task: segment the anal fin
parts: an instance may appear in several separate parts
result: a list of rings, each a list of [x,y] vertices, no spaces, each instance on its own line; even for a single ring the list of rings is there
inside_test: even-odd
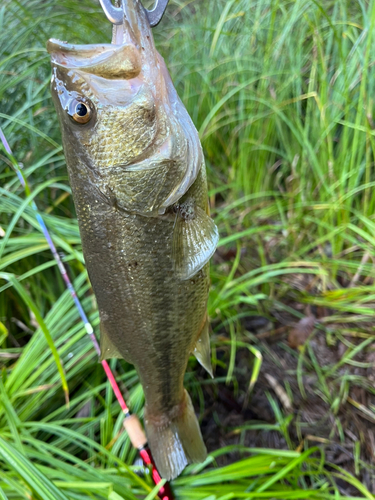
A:
[[[195,275],[209,260],[215,252],[219,237],[218,230],[212,218],[202,209],[194,204],[193,200],[190,199],[177,206],[177,211],[176,220],[173,237],[173,253],[174,269],[177,276],[182,280],[186,280]]]
[[[212,378],[214,378],[212,369],[211,358],[210,344],[209,331],[209,325],[207,316],[205,322],[199,337],[192,352],[192,353],[196,358],[201,365],[208,373]]]

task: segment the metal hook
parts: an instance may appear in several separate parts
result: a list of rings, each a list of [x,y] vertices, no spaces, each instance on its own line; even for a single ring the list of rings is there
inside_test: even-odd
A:
[[[145,9],[148,20],[151,27],[154,27],[158,25],[162,18],[164,14],[169,1],[170,0],[156,0],[156,2],[153,9],[149,10]]]
[[[123,11],[121,7],[115,7],[111,2],[111,0],[99,0],[102,8],[108,19],[112,24],[119,25],[123,23]],[[163,16],[167,6],[169,0],[156,0],[155,4],[152,10],[144,9],[146,13],[149,23],[151,27],[155,27],[161,20]]]
[[[123,20],[123,12],[121,8],[117,7],[114,6],[111,2],[111,0],[99,0],[102,8],[106,16],[111,23],[117,25],[122,24]]]

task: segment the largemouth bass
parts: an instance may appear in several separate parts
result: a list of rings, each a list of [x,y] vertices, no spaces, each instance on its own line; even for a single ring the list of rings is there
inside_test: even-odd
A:
[[[102,358],[121,357],[135,366],[145,393],[145,425],[148,442],[161,476],[167,479],[175,478],[188,463],[204,461],[206,450],[190,398],[182,385],[189,356],[192,352],[212,376],[207,315],[207,301],[209,290],[209,260],[215,250],[218,239],[217,229],[209,214],[206,177],[203,154],[197,132],[173,85],[163,60],[156,50],[144,9],[138,0],[123,0],[124,22],[114,28],[112,44],[78,46],[52,39],[47,43],[52,62],[52,95],[61,126],[63,145],[76,209],[86,265],[99,308]]]

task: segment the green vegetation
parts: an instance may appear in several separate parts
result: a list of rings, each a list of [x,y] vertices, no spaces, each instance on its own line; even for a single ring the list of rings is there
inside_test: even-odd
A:
[[[224,424],[214,410],[217,426],[238,437],[232,445],[216,447],[204,465],[191,466],[172,484],[178,500],[373,498],[374,471],[371,464],[375,417],[374,361],[375,245],[374,189],[375,119],[375,0],[172,0],[164,20],[154,32],[157,47],[166,60],[177,89],[200,133],[208,167],[212,210],[222,238],[213,265],[209,312],[213,328],[212,345],[216,379],[208,381],[192,359],[185,382],[204,419],[209,393],[214,403],[225,383],[237,399],[256,407],[255,389],[263,382],[273,423],[250,420]],[[50,66],[44,43],[51,37],[78,43],[109,42],[111,28],[97,3],[87,0],[3,0],[0,6],[0,124],[31,187],[31,193],[23,192],[6,151],[0,150],[0,368],[0,500],[156,499],[151,480],[134,462],[136,455],[122,429],[122,415],[42,234],[30,201],[35,200],[65,261],[88,316],[98,331],[98,313],[84,266],[77,223],[66,172],[57,120],[49,92]],[[142,416],[143,394],[134,369],[125,362],[111,361],[132,410]],[[273,346],[262,339],[277,339],[281,350],[294,362],[287,366],[276,360],[274,364],[286,374],[277,381],[289,401],[289,409],[275,384],[267,386],[260,377],[270,369],[267,358],[276,359]],[[310,430],[298,410],[312,399],[327,416],[328,433]],[[295,351],[278,336],[306,316],[314,318],[312,326]],[[283,449],[247,447],[248,432],[276,433]],[[350,451],[352,466],[343,468],[325,453],[325,445],[333,442]],[[248,320],[260,316],[269,322],[262,333],[247,326]],[[350,421],[366,418],[363,432],[350,427]],[[264,362],[258,382],[256,360],[262,353]],[[238,357],[246,360],[247,370],[238,366]],[[69,390],[69,404],[65,404],[65,379]]]

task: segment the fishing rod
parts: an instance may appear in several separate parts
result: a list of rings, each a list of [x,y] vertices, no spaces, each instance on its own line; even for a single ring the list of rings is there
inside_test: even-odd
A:
[[[131,414],[107,360],[100,360],[101,363],[114,393],[118,401],[124,416],[123,425],[133,446],[137,449],[145,467],[150,469],[152,479],[156,486],[161,483],[162,479],[155,465],[150,451],[147,445],[147,438],[140,422],[138,418],[135,414]],[[38,222],[67,288],[71,296],[78,311],[87,333],[100,359],[101,353],[100,347],[94,333],[93,327],[89,321],[67,272],[41,214],[34,200],[30,204],[35,213]],[[17,161],[1,128],[0,129],[0,139],[20,182],[27,196],[31,195],[31,190],[26,178],[22,170],[21,164]],[[163,500],[175,500],[168,482],[159,488],[158,496]]]
[[[153,460],[151,453],[147,445],[147,439],[145,433],[137,416],[131,413],[128,407],[117,383],[115,377],[106,360],[100,360],[101,363],[114,393],[118,401],[124,416],[124,420],[123,424],[132,444],[139,452],[141,458],[145,466],[149,467],[153,481],[156,485],[160,484],[162,480]],[[85,313],[54,243],[50,233],[38,208],[34,200],[30,204],[36,215],[37,220],[44,236],[48,244],[66,286],[71,296],[78,311],[87,333],[100,359],[101,353],[99,344],[95,336],[94,331]],[[0,127],[0,139],[20,182],[28,197],[31,193],[30,187],[22,170],[22,164],[18,163]],[[110,0],[100,0],[101,5],[109,21],[115,25],[124,23],[124,12],[122,8],[112,4]],[[144,9],[149,23],[151,27],[156,26],[160,21],[165,11],[168,0],[156,0],[155,7],[151,10]],[[168,482],[160,485],[158,496],[164,500],[173,500],[173,495]]]
[[[134,414],[131,414],[107,360],[100,361],[124,415],[123,425],[133,446],[137,449],[143,462],[144,466],[150,468],[152,479],[156,485],[160,483],[162,479],[155,465],[150,451],[147,445],[147,439],[138,417]],[[78,311],[87,333],[100,359],[101,351],[99,344],[95,336],[93,328],[89,321],[67,272],[41,214],[35,202],[33,200],[30,204],[36,215],[36,218],[53,256],[56,262],[61,275]],[[10,159],[21,185],[24,189],[27,196],[31,195],[31,190],[26,178],[21,169],[21,165],[17,161],[1,128],[0,129],[0,138],[4,148]],[[168,483],[165,483],[160,489],[158,494],[162,500],[175,500]]]

